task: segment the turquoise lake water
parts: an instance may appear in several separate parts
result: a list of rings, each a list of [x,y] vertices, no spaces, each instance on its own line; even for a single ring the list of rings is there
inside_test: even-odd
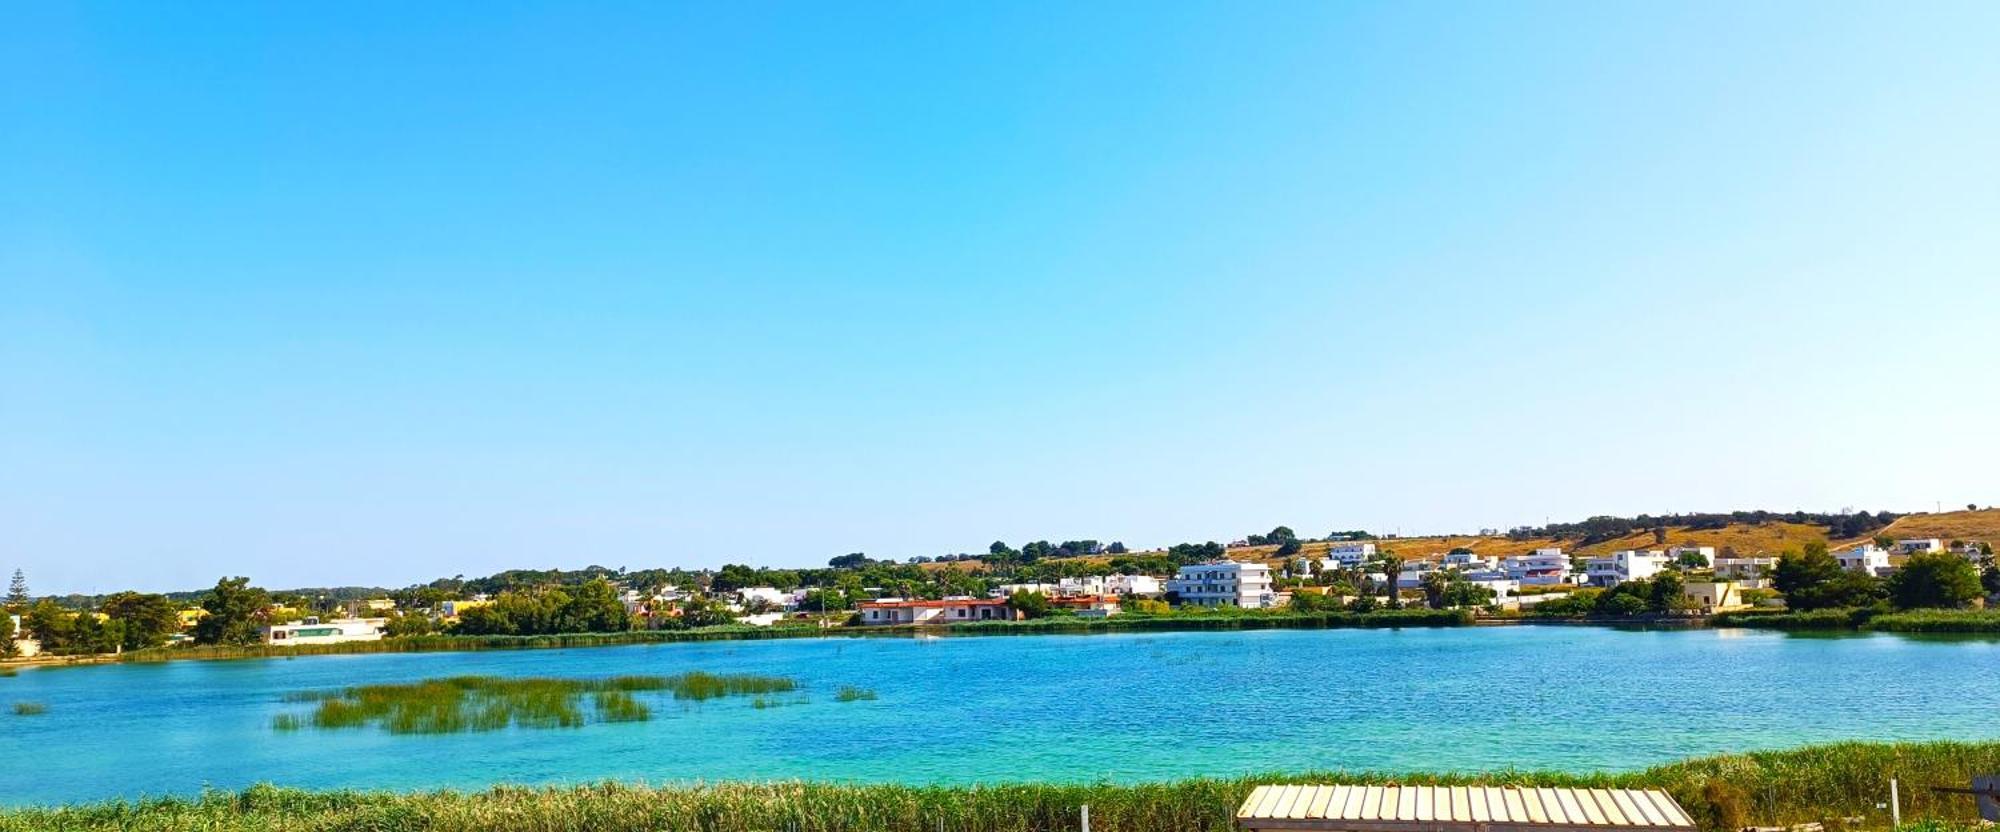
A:
[[[498,783],[798,779],[961,783],[1051,779],[1135,781],[1301,769],[1630,769],[1696,755],[1848,739],[2000,739],[2000,641],[1872,635],[1809,637],[1741,630],[1626,631],[1584,626],[1399,630],[1297,630],[992,637],[790,639],[531,651],[367,655],[23,670],[0,681],[0,803],[20,805],[193,792],[265,782],[312,788],[476,788]],[[689,705],[656,699],[652,721],[438,736],[391,735],[378,729],[274,731],[272,717],[309,708],[279,701],[287,692],[465,674],[591,677],[690,671],[773,673],[798,678],[810,703],[758,710],[745,698]],[[842,684],[873,688],[876,701],[837,702],[832,693]],[[45,715],[16,716],[12,702],[46,703]]]

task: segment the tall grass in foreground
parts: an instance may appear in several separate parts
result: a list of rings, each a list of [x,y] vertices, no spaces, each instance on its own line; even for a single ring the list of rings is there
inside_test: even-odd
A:
[[[411,683],[358,686],[338,691],[309,691],[285,695],[286,702],[317,702],[310,724],[321,729],[357,728],[374,724],[396,734],[432,734],[498,730],[511,725],[526,728],[562,728],[582,726],[587,721],[582,701],[587,695],[596,720],[608,722],[631,722],[649,719],[652,710],[632,696],[636,692],[670,691],[675,699],[700,701],[736,695],[759,694],[795,690],[796,682],[790,678],[752,675],[719,675],[696,671],[674,676],[621,676],[602,679],[512,678],[485,676],[459,676]],[[296,730],[302,723],[297,715],[281,714],[272,722],[275,730]]]
[[[1575,774],[1505,771],[1482,774],[1385,774],[1339,771],[1144,784],[1048,783],[962,787],[801,783],[716,784],[650,788],[612,784],[541,789],[505,787],[477,793],[441,792],[409,794],[311,791],[260,787],[197,798],[117,802],[66,808],[0,811],[0,832],[518,832],[599,832],[603,830],[697,830],[701,832],[1068,832],[1077,828],[1077,806],[1090,805],[1093,829],[1103,832],[1223,832],[1232,828],[1232,812],[1253,787],[1265,783],[1507,784],[1545,786],[1662,788],[1673,794],[1706,830],[1730,830],[1749,824],[1775,825],[1817,820],[1836,830],[1840,818],[1861,817],[1865,829],[1887,828],[1886,812],[1873,807],[1886,798],[1887,778],[1901,778],[1905,818],[1939,820],[1921,832],[1943,832],[1974,818],[1970,798],[1932,794],[1927,785],[1965,785],[1972,773],[2000,770],[2000,742],[1998,743],[1842,744],[1696,759],[1626,774]]]

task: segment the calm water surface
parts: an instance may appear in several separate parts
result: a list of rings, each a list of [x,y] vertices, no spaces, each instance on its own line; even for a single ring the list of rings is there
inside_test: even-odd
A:
[[[1131,781],[1298,769],[1632,769],[1688,756],[1843,739],[2000,738],[2000,641],[1923,639],[1886,635],[1812,637],[1734,630],[1642,632],[1580,627],[1513,627],[1472,629],[1270,631],[941,638],[797,639],[509,652],[376,655],[23,670],[0,684],[0,804],[55,803],[239,787],[258,782],[317,788],[477,788],[500,782],[671,781],[734,779],[949,782],[1058,779]],[[788,675],[800,679],[810,703],[758,710],[745,698],[690,705],[657,700],[651,722],[436,736],[390,735],[378,729],[276,732],[271,717],[304,708],[279,701],[284,692],[464,674],[587,677],[696,670]],[[875,701],[836,703],[832,691],[850,683],[879,691]],[[46,703],[43,716],[12,715],[17,701]]]

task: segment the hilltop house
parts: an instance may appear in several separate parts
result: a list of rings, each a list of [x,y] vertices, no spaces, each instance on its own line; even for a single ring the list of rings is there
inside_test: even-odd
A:
[[[1894,553],[1903,555],[1942,552],[1946,550],[1942,540],[1935,538],[1926,538],[1924,539],[1899,539],[1895,541]]]
[[[1872,543],[1868,543],[1837,553],[1835,557],[1841,568],[1852,571],[1879,576],[1883,576],[1893,571],[1890,561],[1888,551]]]
[[[322,620],[314,617],[309,617],[298,623],[273,625],[262,628],[262,640],[266,645],[285,646],[334,644],[361,641],[378,641],[384,637],[387,620],[383,618],[361,618]]]
[[[1374,543],[1348,542],[1331,544],[1321,562],[1322,569],[1356,569],[1377,555],[1377,549]]]
[[[1632,550],[1620,550],[1607,557],[1593,558],[1586,562],[1587,581],[1593,586],[1610,587],[1629,581],[1649,579],[1664,569],[1671,561],[1665,552],[1657,550],[1642,551]]]
[[[959,596],[936,600],[887,598],[857,604],[861,625],[939,625],[977,621],[1014,620],[1020,617],[1018,612],[1010,607],[1005,599],[983,599]]]
[[[1236,606],[1248,608],[1269,608],[1277,603],[1269,567],[1261,563],[1221,561],[1182,566],[1177,576],[1167,582],[1167,590],[1178,598],[1180,603],[1204,606]]]

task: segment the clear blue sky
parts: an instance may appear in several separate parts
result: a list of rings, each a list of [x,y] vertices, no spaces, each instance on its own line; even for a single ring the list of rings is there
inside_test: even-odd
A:
[[[520,566],[810,565],[851,550],[892,557],[981,549],[992,540],[1095,538],[1152,546],[1270,529],[1465,530],[1614,513],[1773,508],[1909,510],[2000,501],[2000,4],[1976,3],[308,3],[221,6],[49,2],[0,9],[0,570],[25,567],[38,591],[195,588],[229,572],[272,586],[402,583]]]

